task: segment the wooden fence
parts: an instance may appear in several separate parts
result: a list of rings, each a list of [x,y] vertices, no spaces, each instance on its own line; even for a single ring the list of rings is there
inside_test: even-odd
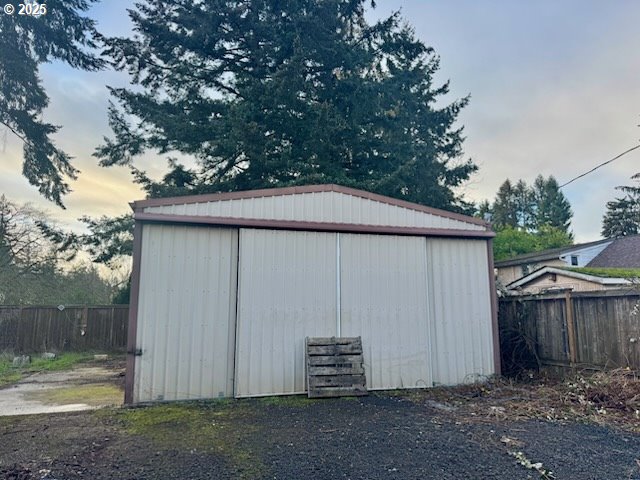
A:
[[[640,370],[640,293],[636,290],[611,290],[596,292],[564,292],[532,296],[511,297],[500,299],[499,312],[500,338],[503,372],[507,374],[526,368],[548,366],[594,368],[606,368],[629,367]]]
[[[27,353],[50,351],[125,351],[126,345],[128,314],[128,305],[116,306],[68,306],[63,307],[45,306],[0,306],[0,352]]]

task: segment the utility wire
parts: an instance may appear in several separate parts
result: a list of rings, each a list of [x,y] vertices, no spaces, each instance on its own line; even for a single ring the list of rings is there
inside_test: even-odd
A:
[[[604,162],[600,164],[588,171],[573,178],[567,182],[559,186],[560,189],[579,179],[610,163],[627,154],[639,148],[640,148],[640,144],[635,146]]]

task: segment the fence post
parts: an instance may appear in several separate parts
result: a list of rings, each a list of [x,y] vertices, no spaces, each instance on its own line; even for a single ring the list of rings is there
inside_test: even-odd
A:
[[[571,290],[567,290],[565,293],[565,302],[566,314],[565,316],[566,320],[568,337],[569,355],[569,360],[572,366],[577,362],[577,350],[576,333],[575,329],[573,305],[572,299]]]

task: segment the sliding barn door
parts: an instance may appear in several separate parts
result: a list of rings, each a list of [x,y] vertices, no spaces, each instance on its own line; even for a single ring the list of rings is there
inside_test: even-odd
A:
[[[367,384],[368,389],[389,389],[431,386],[429,299],[428,291],[427,252],[425,238],[397,236],[340,234],[341,298],[341,335],[349,337],[362,336]]]
[[[305,362],[304,351],[305,337],[333,336],[337,334],[336,322],[337,314],[337,290],[336,233],[327,233],[241,229],[240,233],[236,352],[236,370],[235,397],[300,393],[305,393]]]

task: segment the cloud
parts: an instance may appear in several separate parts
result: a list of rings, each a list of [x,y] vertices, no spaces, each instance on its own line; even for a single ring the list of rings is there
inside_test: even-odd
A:
[[[463,189],[469,199],[491,199],[505,178],[532,180],[539,174],[555,176],[562,183],[639,142],[640,60],[633,49],[640,41],[637,19],[640,12],[640,3],[629,0],[598,2],[542,0],[531,2],[461,0],[456,2],[387,0],[368,16],[377,19],[401,7],[403,16],[415,27],[416,35],[442,56],[436,83],[452,80],[448,102],[471,93],[471,104],[460,114],[460,123],[465,125],[465,151],[481,168]],[[128,76],[115,72],[80,72],[58,63],[43,66],[42,78],[52,100],[44,120],[64,126],[55,141],[75,158],[73,163],[83,171],[66,201],[66,212],[41,199],[21,176],[21,143],[9,137],[4,151],[0,150],[0,191],[16,201],[29,202],[51,209],[55,216],[74,228],[82,228],[75,218],[85,214],[92,216],[115,215],[129,211],[128,202],[143,196],[125,168],[101,168],[91,154],[104,136],[110,134],[107,122],[108,85],[126,86]],[[564,189],[575,210],[573,226],[578,241],[597,239],[606,202],[616,196],[615,186],[630,183],[629,177],[640,170],[640,152],[635,152]],[[124,10],[132,1],[98,3],[90,11],[106,34],[126,35],[130,27]],[[136,163],[157,179],[166,167],[165,158],[150,153]]]

